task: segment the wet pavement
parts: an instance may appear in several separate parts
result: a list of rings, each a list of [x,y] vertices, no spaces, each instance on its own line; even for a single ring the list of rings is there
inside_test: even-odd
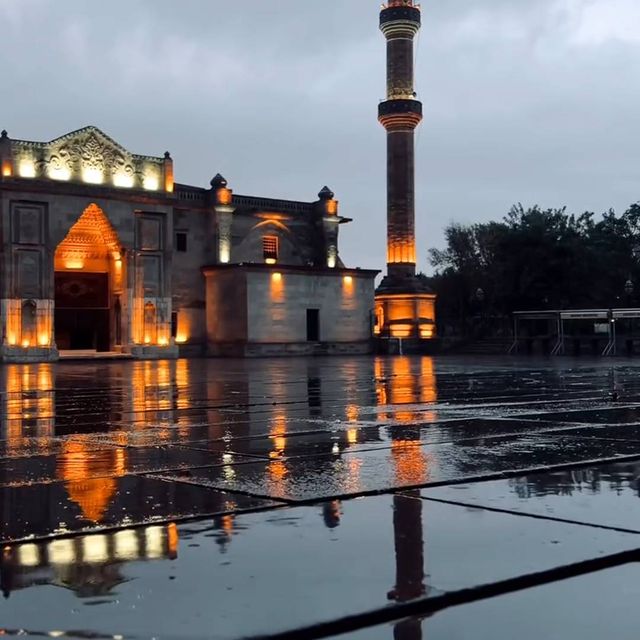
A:
[[[115,638],[377,638],[407,640],[430,638],[632,637],[640,540],[640,364],[622,360],[543,360],[406,357],[112,362],[9,365],[0,368],[0,589],[0,633],[33,636]],[[615,403],[608,398],[614,388],[620,395]]]

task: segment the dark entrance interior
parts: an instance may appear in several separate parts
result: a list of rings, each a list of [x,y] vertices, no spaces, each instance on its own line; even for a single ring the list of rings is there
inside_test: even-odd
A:
[[[109,303],[109,281],[107,273],[68,272],[55,272],[55,337],[58,348],[62,350],[85,350],[110,351]]]
[[[319,336],[320,330],[319,309],[307,309],[307,341],[314,342],[319,342],[320,338]]]

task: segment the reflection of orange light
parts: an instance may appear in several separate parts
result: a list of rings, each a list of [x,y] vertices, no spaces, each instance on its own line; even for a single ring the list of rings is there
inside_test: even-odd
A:
[[[168,539],[169,555],[170,559],[175,559],[177,555],[179,540],[179,535],[177,527],[175,523],[169,523],[167,529]]]
[[[126,450],[121,448],[114,450],[101,450],[93,451],[88,448],[88,438],[77,435],[63,444],[63,452],[59,457],[57,468],[57,476],[66,482],[65,486],[71,500],[78,504],[82,512],[84,518],[99,523],[103,518],[116,490],[117,483],[115,478],[123,476],[126,471]]]
[[[422,446],[419,441],[407,440],[397,440],[392,442],[392,452],[396,475],[396,480],[400,483],[406,485],[413,485],[423,483],[429,479],[428,466],[428,459]]]
[[[346,408],[346,417],[349,422],[357,422],[359,415],[359,407],[354,404],[349,404]]]
[[[280,481],[284,479],[287,474],[287,470],[285,462],[281,460],[271,460],[269,463],[268,471],[273,480]]]
[[[358,435],[358,429],[349,429],[347,432],[347,439],[349,444],[352,445],[357,443]]]

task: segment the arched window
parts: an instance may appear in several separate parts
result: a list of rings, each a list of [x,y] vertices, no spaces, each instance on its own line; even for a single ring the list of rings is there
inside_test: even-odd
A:
[[[37,343],[36,339],[37,319],[37,307],[35,301],[31,300],[23,302],[21,313],[21,346],[26,347],[35,346]]]

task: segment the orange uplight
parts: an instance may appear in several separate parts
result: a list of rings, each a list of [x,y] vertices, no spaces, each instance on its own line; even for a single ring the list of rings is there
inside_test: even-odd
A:
[[[392,337],[401,338],[406,338],[411,336],[413,325],[409,324],[397,324],[391,327],[391,333]]]
[[[70,258],[64,261],[64,268],[69,269],[78,270],[83,269],[84,265],[84,260],[80,258],[74,259],[76,258]]]
[[[15,334],[9,334],[7,338],[8,344],[12,346],[15,346],[17,343],[17,339]]]
[[[221,205],[230,205],[232,202],[232,190],[225,188],[220,188],[217,192],[217,203]]]
[[[3,166],[2,171],[2,175],[5,177],[11,177],[12,175],[12,170],[11,165],[7,163]]]
[[[331,215],[335,215],[337,213],[338,207],[338,201],[333,199],[332,200],[328,200],[326,204],[326,208],[327,214]]]
[[[420,334],[421,338],[429,339],[433,337],[434,334],[433,327],[428,325],[426,326],[422,325],[420,328]]]
[[[269,265],[273,265],[276,264],[276,259],[274,258],[266,258],[265,261],[265,263]]]
[[[346,275],[345,277],[344,275],[343,281],[345,285],[350,285],[353,283],[353,279],[352,276]]]
[[[145,344],[149,344],[151,343],[151,339],[148,335],[144,337],[144,342]]]
[[[187,342],[188,338],[186,334],[182,333],[178,333],[178,334],[175,339],[176,344],[183,344]]]
[[[22,345],[23,348],[28,348],[30,345],[30,340],[23,340]]]
[[[47,334],[40,334],[38,338],[38,344],[41,346],[48,346],[49,342],[49,338]]]
[[[158,343],[161,346],[167,346],[168,344],[168,340],[165,336],[159,338]]]

